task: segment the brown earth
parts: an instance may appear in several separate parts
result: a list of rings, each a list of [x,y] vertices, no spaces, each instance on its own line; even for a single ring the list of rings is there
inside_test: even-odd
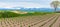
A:
[[[4,18],[6,19],[2,18],[0,22],[0,27],[60,27],[60,13],[58,14],[49,14],[41,16],[40,15],[36,16],[27,16],[23,17],[25,16],[21,17],[9,18]]]

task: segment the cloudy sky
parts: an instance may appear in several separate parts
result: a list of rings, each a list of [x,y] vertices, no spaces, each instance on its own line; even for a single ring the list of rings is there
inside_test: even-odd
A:
[[[0,0],[0,7],[8,8],[15,7],[35,7],[46,8],[50,8],[50,3],[54,0]]]

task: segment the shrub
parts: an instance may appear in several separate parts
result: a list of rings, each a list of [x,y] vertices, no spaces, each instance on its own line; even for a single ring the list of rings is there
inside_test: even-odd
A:
[[[1,13],[3,12],[0,13],[0,17],[7,18],[12,17],[16,17],[20,15],[12,12],[8,12],[4,11],[6,12]]]

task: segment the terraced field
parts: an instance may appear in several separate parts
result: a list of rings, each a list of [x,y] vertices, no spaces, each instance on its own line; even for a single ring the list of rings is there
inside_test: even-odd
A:
[[[20,17],[8,18],[2,18],[0,21],[0,27],[60,27],[60,13],[56,14],[50,14],[39,16],[41,15],[35,16],[24,16]]]

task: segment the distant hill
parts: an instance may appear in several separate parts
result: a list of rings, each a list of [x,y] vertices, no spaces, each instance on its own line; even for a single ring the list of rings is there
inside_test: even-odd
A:
[[[26,12],[54,12],[54,9],[50,8],[0,8],[0,10],[18,10]],[[60,9],[57,9],[57,11],[60,11]]]

